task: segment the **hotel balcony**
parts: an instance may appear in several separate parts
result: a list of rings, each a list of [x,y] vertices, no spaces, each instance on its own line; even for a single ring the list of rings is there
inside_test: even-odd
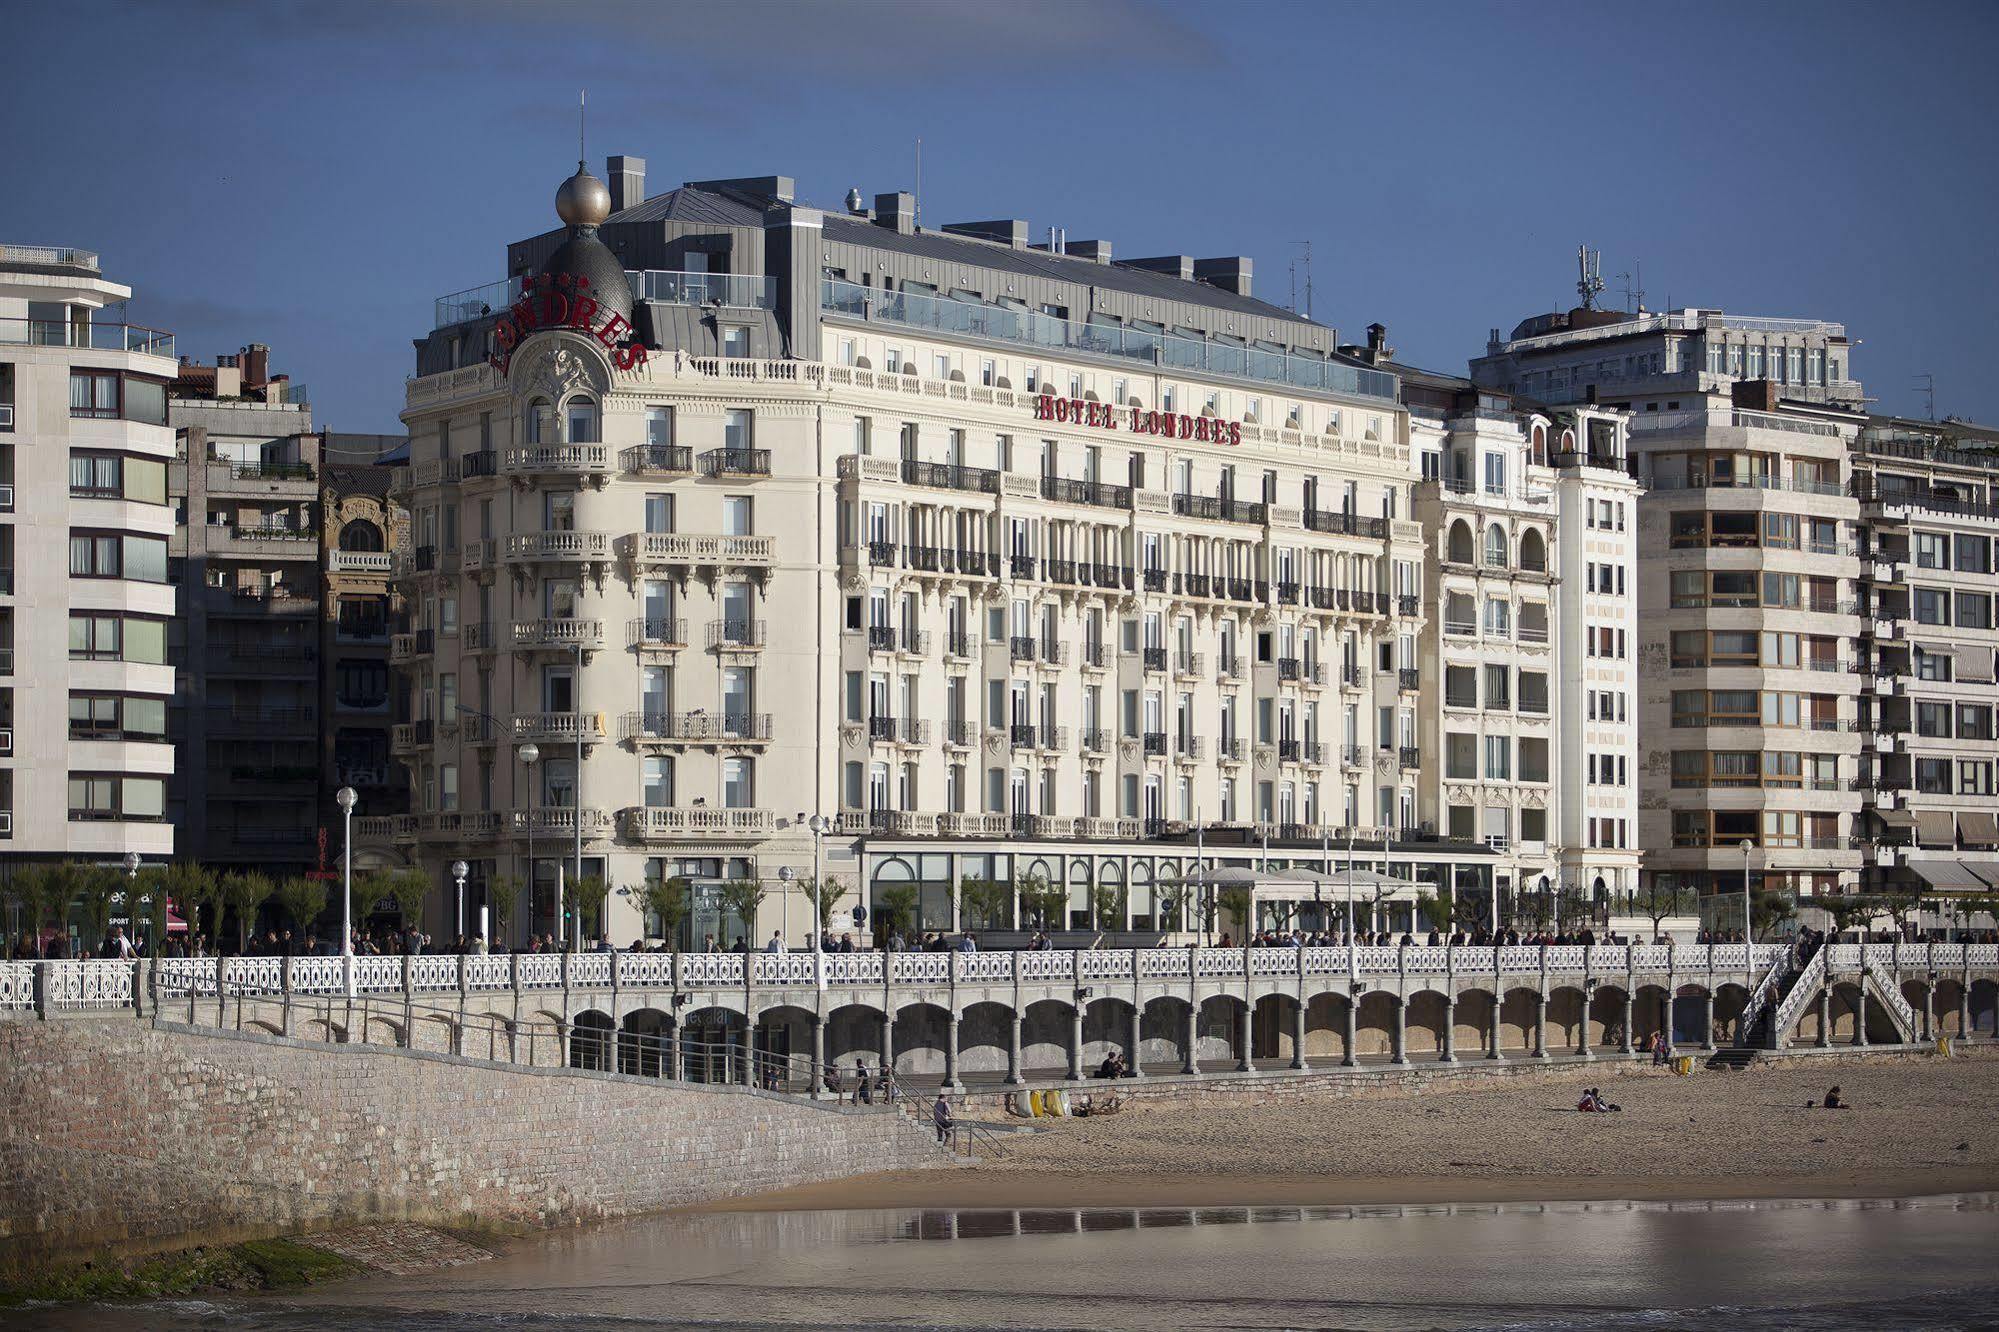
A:
[[[619,554],[638,570],[675,567],[766,570],[775,564],[775,538],[770,536],[744,535],[708,535],[685,533],[631,533],[618,541]]]
[[[621,739],[630,744],[762,744],[772,739],[772,715],[767,713],[708,712],[674,713],[659,711],[637,711],[624,714],[621,724]]]
[[[505,475],[521,477],[550,476],[604,478],[610,473],[609,449],[603,444],[538,444],[506,449],[500,464]]]
[[[708,625],[707,644],[710,649],[724,652],[755,651],[764,647],[767,641],[767,626],[764,620],[724,619],[713,620]]]
[[[461,652],[467,654],[482,654],[497,651],[499,647],[498,626],[491,622],[461,625],[459,638]]]
[[[596,651],[604,645],[604,629],[602,620],[565,618],[545,618],[513,621],[510,625],[510,644],[515,651]]]
[[[745,478],[766,477],[771,475],[771,450],[759,448],[725,447],[704,451],[697,459],[699,474],[713,478]]]
[[[907,484],[979,494],[997,495],[1000,491],[1000,473],[994,470],[959,465],[910,460],[902,460],[900,471],[901,480]]]
[[[431,719],[423,719],[413,722],[395,724],[391,729],[391,751],[398,754],[408,754],[433,743],[435,738],[435,726]]]
[[[604,532],[567,530],[514,533],[506,538],[504,558],[509,564],[534,564],[603,563],[609,559],[610,539]]]
[[[721,305],[725,307],[775,309],[775,281],[765,275],[654,270],[626,270],[634,301],[691,306]],[[513,277],[437,297],[434,302],[434,328],[441,328],[503,312],[521,297],[522,279]]]
[[[466,540],[461,548],[460,565],[463,572],[471,576],[488,575],[480,581],[490,581],[490,576],[500,564],[500,542],[494,538],[476,538]]]
[[[511,735],[514,742],[545,741],[571,744],[581,741],[587,747],[607,738],[605,717],[601,713],[545,712],[514,714],[511,719]]]
[[[627,646],[643,651],[650,650],[666,651],[679,649],[687,644],[687,620],[662,617],[640,617],[627,622]]]
[[[535,836],[574,836],[578,828],[579,812],[574,806],[541,806],[530,809],[518,809],[510,812],[508,824],[515,835],[525,836],[531,828]],[[606,811],[598,808],[586,808],[581,811],[581,824],[584,835],[591,837],[606,835],[611,831],[612,822]]]
[[[775,829],[776,815],[771,809],[691,807],[631,807],[620,812],[624,835],[630,839],[647,842],[689,839],[758,839],[769,836]]]
[[[671,444],[646,444],[622,450],[619,455],[620,468],[625,472],[642,477],[663,477],[691,475],[694,469],[691,447]]]
[[[336,550],[328,553],[328,570],[337,573],[357,573],[387,575],[393,572],[393,556],[388,551],[378,552]]]

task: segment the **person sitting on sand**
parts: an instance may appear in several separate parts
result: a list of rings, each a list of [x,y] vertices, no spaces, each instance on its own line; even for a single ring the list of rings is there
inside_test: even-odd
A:
[[[1851,1107],[1841,1098],[1839,1086],[1833,1086],[1824,1097],[1823,1108],[1828,1109],[1843,1110]]]

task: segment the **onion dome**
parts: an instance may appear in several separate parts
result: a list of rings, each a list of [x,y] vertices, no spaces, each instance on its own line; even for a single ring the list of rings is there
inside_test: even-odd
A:
[[[601,311],[621,315],[629,324],[633,313],[633,299],[621,260],[598,238],[598,227],[611,213],[609,188],[579,161],[577,172],[560,185],[555,200],[557,214],[568,227],[569,237],[550,255],[540,272],[564,285],[564,279],[580,279],[581,293],[596,300]]]

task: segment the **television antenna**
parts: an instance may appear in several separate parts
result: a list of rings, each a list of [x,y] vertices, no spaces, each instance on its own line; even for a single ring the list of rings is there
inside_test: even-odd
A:
[[[1312,319],[1312,242],[1308,240],[1291,242],[1293,246],[1302,247],[1302,260],[1305,272],[1305,308],[1304,315],[1307,320]],[[1297,280],[1300,257],[1295,255],[1290,263],[1291,293],[1290,310],[1297,313]]]
[[[1590,251],[1586,245],[1578,245],[1579,280],[1576,285],[1582,300],[1581,308],[1586,311],[1595,309],[1595,297],[1605,289],[1600,274],[1600,251]]]
[[[1642,260],[1635,264],[1635,279],[1633,273],[1625,273],[1618,275],[1623,283],[1623,292],[1626,302],[1627,312],[1643,313],[1645,308],[1645,294],[1642,283]]]
[[[1926,397],[1926,420],[1935,421],[1934,394],[1934,377],[1932,372],[1918,372],[1915,376],[1918,388]]]

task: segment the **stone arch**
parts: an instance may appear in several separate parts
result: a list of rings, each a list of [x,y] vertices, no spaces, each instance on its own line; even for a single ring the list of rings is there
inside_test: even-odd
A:
[[[1474,564],[1476,559],[1475,545],[1470,524],[1462,518],[1453,522],[1448,534],[1447,561],[1454,563],[1468,565]]]
[[[1999,1038],[1999,984],[1988,978],[1979,978],[1972,982],[1969,999],[1972,1033],[1987,1033]]]
[[[865,1063],[871,1072],[878,1071],[882,1046],[884,1015],[882,1009],[874,1003],[855,1001],[843,1003],[830,1010],[826,1018],[825,1057],[830,1065],[851,1071],[856,1065]]]
[[[282,1037],[288,1034],[283,1030],[281,1025],[261,1019],[252,1018],[245,1021],[244,1026],[269,1035]]]
[[[1454,1039],[1456,1052],[1460,1058],[1480,1056],[1488,1049],[1491,1038],[1491,1025],[1496,1016],[1497,1001],[1492,991],[1475,985],[1458,991],[1454,1016]]]
[[[617,1037],[617,1071],[632,1075],[658,1077],[678,1074],[672,1065],[670,1040],[674,1025],[671,1015],[657,1008],[641,1007],[626,1014],[621,1023]]]
[[[459,1024],[454,1015],[436,1012],[418,1012],[411,1027],[411,1048],[440,1053],[456,1053]]]
[[[1392,1054],[1395,1014],[1398,1003],[1396,996],[1384,990],[1370,990],[1360,997],[1356,1014],[1356,1054],[1364,1054],[1385,1056]]]
[[[602,438],[602,406],[594,395],[585,391],[568,395],[562,402],[559,415],[563,443],[599,443]]]
[[[1296,1058],[1296,1016],[1299,1005],[1294,993],[1272,992],[1258,997],[1251,1025],[1252,1045],[1252,1058],[1268,1060],[1291,1060]]]
[[[1551,1051],[1574,1051],[1582,1045],[1586,1035],[1586,995],[1578,985],[1559,985],[1552,988],[1549,997],[1548,1026]]]
[[[686,1080],[703,1083],[740,1083],[748,1070],[744,1056],[748,1033],[748,1022],[745,1015],[736,1007],[714,1003],[686,1013],[680,1019],[680,1052]]]
[[[1663,986],[1656,984],[1640,984],[1635,991],[1633,1044],[1635,1048],[1640,1038],[1659,1033],[1663,1039],[1670,1039],[1672,1019],[1670,996]]]
[[[1044,1076],[1068,1069],[1074,1007],[1070,1002],[1054,999],[1043,999],[1030,1002],[1022,1013],[1021,1059],[1023,1072],[1032,1068]]]
[[[1832,1044],[1852,1044],[1858,1031],[1857,1023],[1861,1004],[1861,990],[1858,984],[1849,980],[1837,980],[1830,987],[1830,1021],[1827,1037]]]
[[[1671,1037],[1675,1047],[1686,1045],[1704,1046],[1712,1040],[1712,1033],[1707,1024],[1708,989],[1698,982],[1679,985],[1673,999]]]
[[[993,1000],[983,1000],[966,1005],[960,1015],[958,1043],[959,1072],[961,1082],[966,1071],[1002,1075],[1007,1071],[1011,1036],[1012,1009],[1009,1004]]]
[[[1154,997],[1145,1001],[1140,1016],[1141,1035],[1140,1054],[1143,1063],[1184,1068],[1188,1053],[1186,1037],[1190,1005],[1186,998],[1174,995]]]
[[[344,523],[339,530],[339,549],[344,552],[378,553],[385,550],[385,540],[381,527],[375,522],[365,518],[355,518]]]
[[[1933,1006],[1934,984],[1924,977],[1909,977],[1902,982],[1901,993],[1915,1015],[1915,1027],[1911,1040],[1921,1040],[1926,1030],[1932,1037],[1943,1034],[1941,1023],[1937,1021]],[[1925,1024],[1924,1017],[1926,1013],[1930,1015],[1930,1020]]]
[[[1445,1024],[1449,1020],[1446,996],[1435,990],[1421,990],[1407,996],[1406,1032],[1407,1052],[1412,1056],[1417,1053],[1440,1055],[1443,1049]]]
[[[1748,1002],[1748,992],[1740,983],[1728,982],[1716,987],[1714,994],[1714,1043],[1718,1045],[1732,1044],[1737,1037],[1739,1023]]]
[[[330,1043],[347,1043],[349,1039],[349,1029],[343,1024],[337,1023],[326,1017],[308,1018],[302,1027],[309,1038],[321,1040]]]
[[[894,1070],[898,1078],[909,1076],[942,1077],[945,1071],[945,1060],[950,1014],[944,1007],[926,1000],[911,1000],[899,1006],[895,1014],[893,1034]]]
[[[368,1012],[364,1018],[362,1028],[362,1043],[406,1048],[408,1043],[408,1032],[404,1024],[380,1014]]]
[[[1244,1057],[1240,1047],[1240,1018],[1244,1002],[1240,995],[1212,994],[1201,999],[1196,1022],[1196,1060],[1238,1062]]]
[[[599,1071],[611,1071],[614,1067],[613,1049],[615,1041],[615,1025],[609,1015],[597,1009],[587,1009],[576,1014],[570,1025],[567,1062],[569,1067]]]
[[[1962,1001],[1965,991],[1961,980],[1940,976],[1933,987],[1930,998],[1932,1015],[1932,1031],[1934,1035],[1961,1039],[1967,1034],[1961,1029]]]
[[[1626,991],[1621,985],[1600,985],[1591,996],[1589,1008],[1589,1039],[1593,1046],[1621,1045],[1626,1021],[1625,1005]]]
[[[1128,998],[1115,995],[1095,997],[1086,1003],[1084,1014],[1082,1068],[1085,1075],[1091,1074],[1104,1059],[1113,1053],[1122,1054],[1129,1060],[1133,1055],[1130,1045],[1130,1025],[1134,1007]]]
[[[1307,996],[1306,1009],[1305,1055],[1309,1059],[1328,1061],[1335,1059],[1345,1060],[1351,1056],[1346,1043],[1346,1012],[1352,1001],[1348,995],[1340,991],[1323,990]]]
[[[753,1066],[752,1085],[774,1089],[809,1087],[811,1083],[812,1024],[816,1015],[813,1010],[794,1004],[769,1004],[758,1011],[752,1035]]]
[[[1524,570],[1545,572],[1547,568],[1547,541],[1538,528],[1529,525],[1523,532],[1520,539],[1519,566]]]
[[[1538,992],[1530,988],[1517,986],[1506,991],[1501,1002],[1500,1021],[1501,1025],[1500,1038],[1501,1048],[1532,1051],[1535,1043]]]

